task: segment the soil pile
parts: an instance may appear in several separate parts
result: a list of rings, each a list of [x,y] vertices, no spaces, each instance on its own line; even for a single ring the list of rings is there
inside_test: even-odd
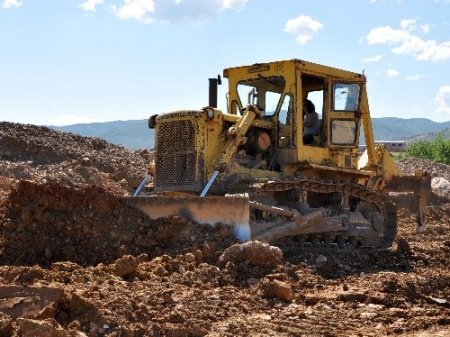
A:
[[[16,124],[0,121],[0,176],[10,177],[22,180],[32,180],[36,182],[55,182],[60,185],[69,186],[87,186],[92,185],[101,186],[110,192],[121,195],[125,192],[132,192],[143,178],[146,172],[146,164],[149,160],[151,155],[148,150],[129,152],[125,148],[111,144],[99,138],[84,137],[69,133],[62,133],[40,126]]]
[[[179,217],[153,221],[126,205],[122,195],[132,192],[144,175],[150,155],[147,151],[130,152],[101,140],[56,132],[42,127],[5,123],[0,123],[0,336],[62,336],[66,337],[99,336],[119,337],[160,336],[382,336],[392,335],[412,336],[416,334],[450,336],[450,203],[430,205],[427,217],[428,227],[424,234],[415,234],[415,216],[406,209],[399,210],[399,239],[392,249],[384,251],[350,251],[339,254],[333,251],[284,251],[282,257],[278,248],[259,243],[235,244],[226,225],[217,229],[195,225]],[[420,166],[446,179],[450,167],[416,160],[401,161],[402,170],[409,172]]]
[[[409,159],[404,159],[397,162],[397,164],[403,173],[409,175],[414,175],[415,169],[421,169],[428,172],[432,178],[440,177],[450,181],[450,166],[445,164],[434,162],[430,160],[425,159],[411,158],[407,158]]]

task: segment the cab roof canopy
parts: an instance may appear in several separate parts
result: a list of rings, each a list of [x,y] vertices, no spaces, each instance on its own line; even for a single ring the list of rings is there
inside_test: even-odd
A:
[[[279,72],[282,73],[284,68],[288,68],[294,66],[299,67],[310,73],[314,73],[314,74],[352,80],[357,79],[365,80],[365,76],[362,74],[341,69],[327,66],[299,59],[275,61],[264,63],[259,63],[251,65],[234,67],[226,68],[223,73],[224,78],[228,78],[234,74],[246,72],[250,74],[267,72],[271,74]]]

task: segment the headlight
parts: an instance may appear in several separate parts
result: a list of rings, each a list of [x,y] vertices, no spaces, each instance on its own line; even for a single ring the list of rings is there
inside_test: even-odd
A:
[[[207,117],[209,120],[213,120],[215,115],[214,110],[212,109],[207,109]]]

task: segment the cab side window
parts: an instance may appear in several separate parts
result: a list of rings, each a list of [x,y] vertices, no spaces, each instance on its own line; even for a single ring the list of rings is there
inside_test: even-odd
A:
[[[278,144],[280,148],[291,148],[295,145],[294,139],[293,116],[293,101],[291,95],[286,94],[283,99],[278,117]]]

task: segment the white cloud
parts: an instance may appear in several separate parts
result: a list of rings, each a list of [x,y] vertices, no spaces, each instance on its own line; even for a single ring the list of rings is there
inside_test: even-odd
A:
[[[397,70],[393,69],[388,69],[387,72],[387,76],[392,78],[394,77],[398,77],[400,74]]]
[[[402,19],[400,23],[400,27],[405,30],[413,30],[415,29],[417,20],[415,19]]]
[[[406,31],[392,28],[388,26],[383,26],[372,29],[366,37],[368,44],[391,44],[400,43],[408,39],[410,33]]]
[[[239,10],[243,8],[247,2],[251,1],[249,0],[220,0],[220,1],[222,4],[222,8],[223,10],[228,9],[232,9]]]
[[[120,6],[113,5],[112,8],[117,17],[123,20],[128,20],[132,19],[144,23],[150,23],[154,20],[149,15],[155,11],[155,2],[152,0],[124,0],[124,5]]]
[[[422,32],[426,34],[430,32],[431,30],[431,25],[427,24],[423,25],[421,25],[420,28],[422,31]]]
[[[437,102],[438,106],[436,110],[436,111],[440,113],[442,112],[450,114],[450,86],[442,86],[438,91],[436,95],[435,100]]]
[[[418,36],[411,33],[416,27],[416,20],[402,20],[400,29],[395,29],[389,26],[378,27],[371,30],[366,37],[368,44],[387,44],[398,45],[391,50],[397,54],[402,54],[409,55],[418,60],[435,62],[445,60],[450,58],[450,41],[446,41],[439,43],[434,40],[423,40]]]
[[[139,22],[146,23],[162,22],[171,23],[184,23],[193,24],[209,20],[217,16],[221,11],[230,10],[241,11],[250,0],[123,0],[122,6],[112,5],[111,8],[114,14],[122,20],[135,20]]]
[[[377,56],[370,57],[363,59],[363,62],[377,62],[381,61],[381,60],[383,57],[383,55],[375,55]]]
[[[373,4],[377,2],[379,3],[380,1],[383,2],[388,2],[392,0],[389,0],[369,0],[369,4]],[[394,1],[399,4],[402,4],[403,2],[403,0],[393,0]],[[436,0],[434,1],[438,1],[440,0]],[[443,0],[445,1],[447,0],[445,0]],[[450,0],[448,0],[449,2]]]
[[[410,55],[414,57],[418,60],[429,61],[433,61],[435,62],[445,60],[450,58],[450,40],[442,43],[438,43],[433,40],[422,41],[419,37],[413,36],[406,41],[399,47],[393,49],[393,52],[399,54],[405,54]]]
[[[96,6],[104,3],[104,0],[88,0],[79,5],[79,8],[86,11],[95,12],[96,8]]]
[[[418,74],[414,75],[411,75],[406,77],[405,80],[408,81],[414,81],[422,79],[425,76]]]
[[[311,18],[310,16],[301,15],[293,19],[287,20],[284,31],[297,35],[296,40],[300,44],[304,44],[311,39],[316,32],[323,28],[323,24]]]
[[[9,9],[13,7],[19,7],[23,5],[23,2],[20,0],[3,0],[2,7],[6,9]]]

